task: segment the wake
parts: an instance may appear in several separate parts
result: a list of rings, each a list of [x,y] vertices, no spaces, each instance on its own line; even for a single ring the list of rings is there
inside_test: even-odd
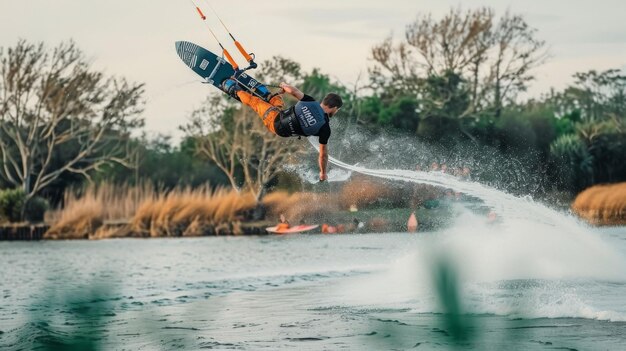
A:
[[[510,219],[531,217],[546,224],[573,226],[573,228],[580,228],[581,222],[571,216],[562,213],[534,201],[529,196],[521,198],[479,183],[461,179],[451,175],[440,172],[429,172],[398,169],[372,169],[356,165],[351,165],[330,156],[329,163],[345,170],[383,179],[429,185],[451,190],[475,197],[483,201],[485,205],[495,210],[499,215]],[[319,146],[313,138],[307,138],[312,146],[319,151]]]
[[[461,215],[444,234],[445,251],[454,251],[456,257],[466,257],[470,262],[463,262],[466,267],[476,267],[476,271],[484,271],[486,267],[509,267],[503,270],[498,269],[498,274],[488,274],[477,280],[530,278],[587,277],[622,280],[626,278],[622,272],[616,274],[614,267],[625,267],[624,257],[602,239],[593,233],[590,227],[570,213],[561,212],[533,200],[530,196],[518,197],[474,181],[465,180],[440,172],[427,172],[398,169],[372,169],[361,166],[349,164],[329,156],[329,162],[333,165],[352,172],[387,180],[429,185],[459,192],[480,199],[497,213],[501,221],[495,227],[480,221],[474,216]],[[521,272],[516,268],[521,263],[528,269]],[[310,143],[317,149],[317,143],[309,138]]]

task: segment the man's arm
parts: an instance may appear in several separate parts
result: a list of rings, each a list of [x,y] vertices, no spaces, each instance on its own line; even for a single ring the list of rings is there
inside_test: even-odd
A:
[[[283,82],[278,85],[283,89],[283,91],[293,96],[297,99],[300,100],[304,97],[304,93],[298,89],[284,82]]]
[[[328,154],[327,149],[327,145],[325,144],[320,144],[319,155],[320,178],[320,181],[324,181],[328,179],[327,174]]]

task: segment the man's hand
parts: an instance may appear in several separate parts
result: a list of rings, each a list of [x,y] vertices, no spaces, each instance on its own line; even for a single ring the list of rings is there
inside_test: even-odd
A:
[[[279,85],[282,91],[287,93],[292,94],[295,88],[292,86],[284,82],[281,82]]]
[[[326,173],[324,172],[320,172],[319,178],[320,176],[320,182],[323,182],[328,180],[328,177]]]
[[[283,82],[279,84],[279,87],[285,92],[295,97],[296,99],[301,100],[304,96],[304,94],[298,89],[284,82]]]

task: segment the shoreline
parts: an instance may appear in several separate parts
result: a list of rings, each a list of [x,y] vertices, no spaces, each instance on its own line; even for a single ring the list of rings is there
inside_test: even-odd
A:
[[[173,228],[160,230],[153,227],[154,223],[145,228],[136,228],[130,220],[115,220],[105,221],[95,220],[84,222],[83,226],[71,228],[55,228],[51,225],[46,223],[17,223],[0,225],[0,241],[76,240],[99,240],[111,238],[166,238],[220,236],[274,235],[266,232],[266,228],[276,225],[274,221],[265,220],[255,221],[236,221],[214,225],[203,226],[200,230],[193,231],[193,235],[184,235],[186,231]],[[381,209],[360,211],[359,213],[341,212],[325,218],[316,220],[309,219],[311,223],[319,224],[328,223],[333,223],[338,230],[335,234],[347,234],[388,233],[407,232],[406,218],[411,213],[411,209],[403,208],[385,210]],[[415,211],[419,222],[419,232],[427,232],[444,228],[449,221],[451,214],[445,206],[438,209],[420,209]],[[596,228],[626,227],[626,220],[621,216],[597,216],[597,212],[574,211],[578,216],[590,225]],[[358,216],[365,226],[357,228],[349,222]],[[317,229],[314,233],[321,232]],[[183,235],[174,235],[179,233]]]

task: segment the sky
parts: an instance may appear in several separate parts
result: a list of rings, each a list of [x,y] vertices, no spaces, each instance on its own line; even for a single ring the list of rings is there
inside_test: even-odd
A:
[[[538,30],[537,37],[548,42],[550,60],[535,71],[536,80],[528,93],[535,96],[552,88],[560,89],[572,82],[572,73],[593,69],[626,68],[626,21],[622,18],[626,10],[626,0],[526,0],[522,1],[484,0],[325,0],[307,1],[273,0],[256,1],[246,0],[234,1],[196,0],[206,11],[208,23],[229,51],[243,63],[226,32],[208,9],[208,1],[238,40],[262,62],[278,55],[298,61],[307,72],[314,68],[351,87],[360,78],[363,84],[370,65],[370,49],[390,35],[401,37],[406,25],[414,21],[419,13],[432,13],[435,18],[440,18],[452,7],[462,6],[464,10],[488,5],[501,14],[508,10],[525,16],[528,23]],[[146,84],[145,130],[150,135],[165,134],[177,139],[182,135],[178,128],[215,88],[200,83],[200,79],[180,61],[174,49],[174,42],[182,39],[193,42],[219,53],[219,47],[196,13],[190,0],[0,0],[0,47],[13,46],[18,40],[43,41],[50,47],[72,38],[84,52],[94,68],[115,76]]]

